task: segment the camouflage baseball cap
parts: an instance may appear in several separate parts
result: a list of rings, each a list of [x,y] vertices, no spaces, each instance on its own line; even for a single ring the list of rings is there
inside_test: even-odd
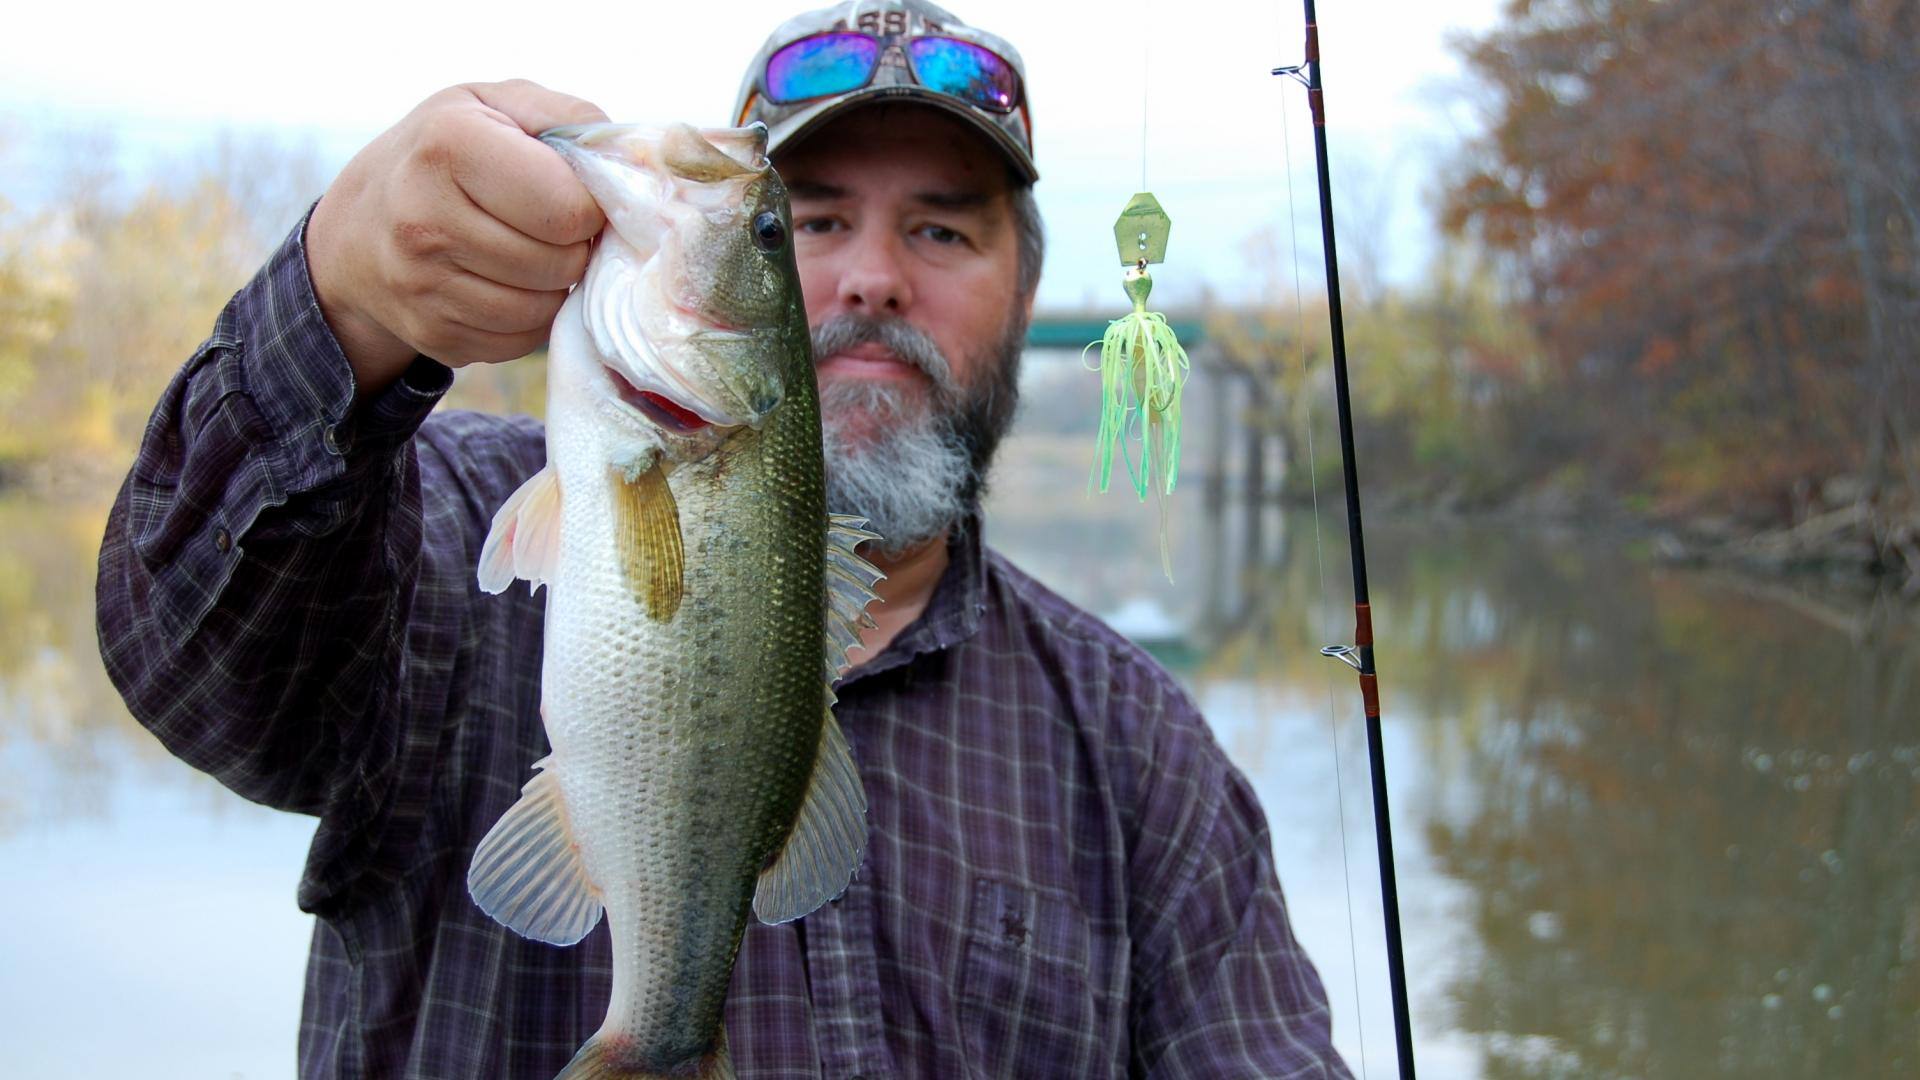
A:
[[[963,119],[981,131],[1028,183],[1037,180],[1023,62],[1015,49],[1002,38],[969,26],[943,9],[923,0],[853,0],[790,18],[769,36],[746,71],[733,115],[736,126],[759,120],[770,128],[769,155],[815,131],[832,119],[864,104],[885,101],[924,103]]]

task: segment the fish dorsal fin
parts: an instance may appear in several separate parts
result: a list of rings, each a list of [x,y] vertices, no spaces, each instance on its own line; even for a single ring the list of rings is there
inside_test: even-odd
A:
[[[862,858],[866,841],[866,798],[851,752],[830,710],[825,715],[814,766],[799,814],[778,857],[760,874],[754,900],[754,913],[764,923],[782,923],[802,917],[843,892]]]
[[[661,156],[664,163],[676,176],[697,182],[715,182],[753,173],[757,171],[710,141],[698,130],[682,122],[668,127],[661,138]]]
[[[826,572],[827,594],[825,677],[830,684],[849,668],[848,651],[860,644],[860,630],[876,625],[867,611],[868,605],[879,598],[872,587],[886,575],[855,552],[861,542],[882,539],[878,534],[865,529],[866,519],[833,513],[829,518],[826,547]]]
[[[602,903],[584,868],[554,772],[545,771],[552,760],[551,756],[535,763],[536,775],[523,787],[521,797],[486,834],[477,849],[467,877],[469,891],[476,904],[491,917],[523,936],[557,945],[570,945],[585,937],[601,917]]]
[[[480,556],[478,575],[480,587],[488,593],[502,593],[516,578],[528,580],[533,590],[553,579],[560,549],[561,493],[556,472],[550,465],[541,469],[514,491],[495,514]]]
[[[677,507],[662,465],[657,462],[629,479],[626,471],[616,466],[611,472],[616,539],[624,577],[629,588],[641,599],[649,616],[659,622],[671,619],[681,605],[684,577],[684,551]]]

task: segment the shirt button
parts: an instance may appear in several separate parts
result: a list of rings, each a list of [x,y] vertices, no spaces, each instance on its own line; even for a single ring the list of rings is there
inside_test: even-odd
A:
[[[338,457],[341,453],[337,439],[335,426],[325,424],[323,418],[323,443],[328,453]]]
[[[215,530],[214,543],[218,551],[223,554],[229,552],[232,546],[232,540],[229,532],[223,528]]]

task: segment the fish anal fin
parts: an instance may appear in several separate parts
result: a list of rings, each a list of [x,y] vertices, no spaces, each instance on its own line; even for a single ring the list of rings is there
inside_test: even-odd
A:
[[[467,877],[469,891],[476,904],[490,916],[523,936],[558,945],[570,945],[585,937],[602,916],[602,904],[581,859],[555,774],[545,770],[552,758],[535,763],[536,775],[523,787],[521,797],[493,826],[479,844]]]
[[[861,630],[875,623],[866,608],[879,597],[873,587],[886,576],[856,552],[860,543],[881,539],[879,535],[866,529],[866,519],[835,514],[829,515],[825,557],[827,594],[825,621],[826,650],[824,676],[830,683],[848,669],[848,651],[860,645]]]
[[[649,616],[657,621],[668,621],[677,612],[682,599],[684,580],[684,550],[677,507],[662,466],[657,463],[630,478],[625,470],[615,467],[611,472],[616,539],[625,582],[642,601]]]
[[[556,472],[550,465],[538,471],[511,494],[495,514],[479,560],[478,578],[481,589],[490,593],[502,593],[516,578],[528,580],[534,589],[553,580],[560,550],[561,492]]]
[[[843,892],[862,858],[866,841],[866,796],[848,745],[830,711],[825,714],[814,767],[799,814],[781,852],[760,874],[754,900],[754,912],[763,923],[781,923],[802,917]]]

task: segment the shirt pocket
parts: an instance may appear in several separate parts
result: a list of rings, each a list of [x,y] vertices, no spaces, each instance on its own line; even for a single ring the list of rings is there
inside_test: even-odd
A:
[[[1112,1051],[1122,1036],[1115,1022],[1120,1002],[1094,988],[1112,982],[1094,973],[1109,966],[1093,953],[1096,943],[1086,918],[1070,899],[983,877],[974,884],[958,1004],[970,1075],[982,1077],[1075,1077],[1103,1075],[1111,1071]]]

